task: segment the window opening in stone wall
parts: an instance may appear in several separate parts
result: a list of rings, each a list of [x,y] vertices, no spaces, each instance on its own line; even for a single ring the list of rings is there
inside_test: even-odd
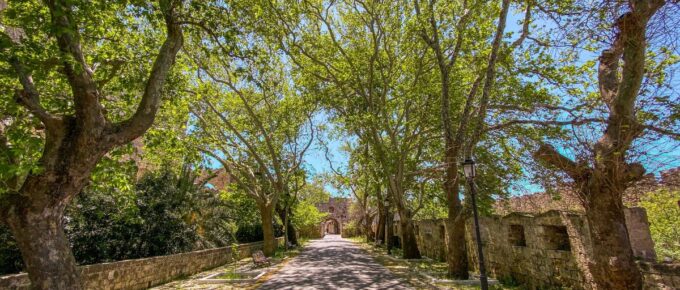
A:
[[[555,250],[570,251],[570,246],[569,237],[566,226],[551,226],[547,225],[543,226],[544,230],[544,240],[546,245],[546,249]]]
[[[445,240],[445,229],[444,225],[440,225],[439,227],[439,231],[440,239]]]
[[[526,241],[525,237],[524,226],[520,225],[510,225],[508,235],[508,240],[511,245],[515,246],[526,247]]]

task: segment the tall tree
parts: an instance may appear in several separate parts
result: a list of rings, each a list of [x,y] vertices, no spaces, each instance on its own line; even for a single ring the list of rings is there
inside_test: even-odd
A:
[[[420,258],[415,236],[409,199],[413,176],[408,172],[414,172],[420,165],[421,150],[432,133],[427,111],[432,110],[432,96],[425,87],[427,78],[422,76],[430,71],[431,63],[424,62],[420,56],[425,48],[421,43],[409,41],[410,31],[405,3],[386,3],[341,1],[326,3],[308,3],[296,8],[302,14],[292,17],[283,7],[272,7],[272,15],[282,23],[278,26],[285,28],[287,37],[281,40],[283,49],[299,69],[299,82],[307,89],[323,96],[323,102],[346,132],[356,136],[369,146],[375,157],[388,194],[400,217],[401,234],[404,258]]]
[[[488,10],[490,6],[483,2],[471,1],[438,3],[437,1],[427,1],[425,5],[416,0],[414,7],[421,24],[420,36],[433,52],[440,78],[440,101],[441,127],[445,146],[443,152],[445,173],[443,185],[448,207],[447,228],[447,258],[449,275],[462,279],[468,278],[467,255],[465,244],[465,224],[466,216],[460,197],[459,163],[463,156],[470,158],[473,145],[481,136],[481,129],[484,125],[490,95],[495,82],[496,66],[510,4],[509,0],[502,1],[497,27],[491,44],[488,59],[484,64],[486,70],[483,74],[468,70],[468,67],[458,65],[458,60],[467,56],[461,56],[461,51],[469,51],[475,49],[488,49],[477,42],[470,46],[472,33],[467,33],[471,23],[476,27],[485,27],[484,23],[489,21],[481,10]],[[451,76],[462,76],[466,74],[479,74],[465,94],[451,92]],[[452,107],[452,95],[465,97],[461,111]],[[482,79],[484,82],[480,98],[475,109],[475,102]],[[455,21],[451,21],[447,11],[460,11],[460,15],[455,15]],[[455,119],[459,123],[454,126]],[[477,117],[473,116],[476,110]]]
[[[586,282],[594,289],[642,289],[642,278],[632,253],[623,208],[622,195],[625,189],[643,177],[645,169],[641,163],[631,161],[629,154],[635,142],[647,132],[666,134],[677,138],[678,134],[669,130],[656,128],[647,124],[643,114],[651,102],[639,102],[647,61],[649,27],[654,16],[667,2],[662,0],[653,1],[629,1],[622,3],[601,5],[592,10],[601,15],[617,14],[606,19],[611,20],[612,39],[608,46],[601,52],[597,69],[597,101],[604,105],[603,116],[597,116],[594,122],[602,122],[602,133],[597,140],[588,146],[588,155],[575,161],[563,151],[548,144],[542,144],[533,154],[536,159],[563,173],[574,181],[574,185],[584,204],[592,243],[592,258],[587,264]]]
[[[0,196],[0,220],[9,226],[21,251],[33,289],[82,289],[81,279],[62,227],[64,208],[85,186],[98,161],[113,148],[125,144],[142,135],[152,124],[160,103],[165,82],[183,42],[182,29],[178,20],[182,2],[165,0],[142,7],[122,4],[111,7],[104,3],[90,3],[53,0],[40,4],[35,1],[6,3],[0,3],[3,10],[2,21],[3,31],[0,35],[0,45],[3,67],[12,69],[13,82],[3,82],[7,86],[19,86],[12,97],[42,124],[35,129],[43,151],[25,176],[15,175],[11,177],[20,180]],[[163,19],[166,38],[156,53],[148,56],[155,59],[152,64],[140,61],[142,71],[149,71],[145,79],[133,73],[130,90],[116,88],[111,81],[120,78],[121,60],[106,59],[105,54],[116,45],[108,40],[106,31],[101,29],[101,21],[110,25],[110,36],[117,38],[123,35],[144,35],[130,31],[149,28],[158,32],[158,18]],[[126,118],[122,105],[115,103],[138,93],[142,96],[138,99],[132,97],[126,101],[140,102],[132,116]],[[12,137],[2,133],[2,152],[15,150]],[[106,114],[112,111],[121,115]]]
[[[200,38],[190,51],[198,73],[196,90],[192,91],[197,97],[197,102],[192,111],[196,121],[196,133],[203,141],[199,149],[213,159],[218,161],[244,192],[256,200],[261,215],[265,246],[264,255],[273,255],[276,248],[273,226],[277,205],[282,198],[292,198],[295,190],[295,181],[299,179],[305,154],[313,142],[315,129],[311,119],[316,105],[299,94],[295,86],[287,81],[288,75],[282,58],[271,57],[276,49],[253,30],[242,27],[248,41],[231,44],[238,47],[233,51],[225,49],[228,44],[214,31],[206,29],[207,38]],[[284,214],[282,221],[288,221]]]

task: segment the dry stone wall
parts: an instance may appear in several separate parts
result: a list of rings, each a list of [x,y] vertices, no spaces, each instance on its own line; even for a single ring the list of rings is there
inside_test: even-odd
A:
[[[227,247],[204,250],[171,255],[89,265],[79,267],[86,289],[129,290],[144,289],[180,278],[191,275],[232,262],[235,258],[242,259],[251,256],[252,252],[263,249],[263,242],[255,242],[236,246],[237,252],[232,251],[232,247]],[[26,272],[14,275],[0,276],[0,289],[21,290],[30,289],[30,281]],[[278,244],[283,245],[283,238],[278,238]]]
[[[498,216],[480,218],[480,227],[487,271],[492,276],[500,279],[513,280],[530,289],[561,288],[582,289],[589,279],[585,265],[592,252],[587,223],[581,213],[552,210],[542,214],[512,213],[502,217]],[[627,225],[634,253],[640,260],[640,268],[644,276],[646,289],[680,289],[680,265],[658,264],[654,262],[655,258],[646,212],[640,208],[630,208],[625,211]],[[433,259],[443,261],[446,255],[445,220],[422,220],[416,222],[418,242],[422,254]],[[466,222],[467,232],[466,240],[470,267],[472,271],[479,271],[472,219]]]

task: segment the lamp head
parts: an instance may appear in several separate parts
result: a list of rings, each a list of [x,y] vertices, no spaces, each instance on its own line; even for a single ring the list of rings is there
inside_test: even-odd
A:
[[[468,178],[474,178],[476,174],[475,162],[471,159],[466,159],[462,164],[465,177]]]

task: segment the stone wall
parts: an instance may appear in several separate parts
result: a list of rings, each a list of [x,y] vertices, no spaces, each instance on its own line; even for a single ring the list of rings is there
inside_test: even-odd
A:
[[[670,264],[663,264],[640,261],[638,263],[645,279],[645,289],[658,289],[667,290],[680,289],[680,263]]]
[[[315,205],[320,212],[328,214],[322,223],[318,225],[319,236],[323,236],[330,229],[329,225],[335,224],[336,229],[330,231],[330,233],[341,234],[344,228],[350,220],[349,213],[351,202],[350,198],[336,197],[330,197],[327,202],[318,203]]]
[[[481,237],[485,255],[485,263],[489,275],[506,280],[513,280],[533,289],[549,287],[571,287],[579,290],[585,281],[582,265],[577,261],[584,261],[589,251],[585,225],[580,215],[567,212],[550,211],[543,214],[535,216],[527,214],[517,213],[510,214],[503,217],[484,217],[480,219]],[[467,231],[468,257],[471,270],[478,271],[477,254],[475,244],[473,223],[470,219],[466,225]]]
[[[587,223],[580,213],[553,210],[537,215],[522,213],[512,213],[502,217],[496,216],[480,218],[480,227],[487,271],[492,276],[500,279],[513,280],[531,289],[558,287],[568,287],[581,290],[588,279],[585,263],[591,252]],[[631,240],[631,245],[637,258],[651,262],[641,262],[641,270],[645,277],[645,282],[649,289],[680,289],[678,270],[680,266],[659,265],[653,262],[655,256],[645,210],[643,208],[626,209],[626,222]],[[416,226],[419,248],[422,254],[431,258],[443,261],[446,254],[446,242],[444,237],[446,226],[444,220],[422,220],[416,222]],[[475,245],[473,221],[471,219],[466,222],[467,232],[466,239],[470,271],[478,271],[477,254]]]
[[[629,234],[630,242],[635,256],[647,260],[656,260],[656,254],[654,248],[654,243],[651,237],[650,226],[646,212],[643,208],[635,207],[633,208],[627,208],[624,212],[626,220],[626,224]]]
[[[263,242],[257,242],[238,245],[238,253],[233,253],[231,247],[227,247],[204,250],[171,255],[98,264],[79,266],[86,289],[144,289],[180,278],[191,275],[232,262],[237,255],[240,260],[251,256],[252,252],[262,249]],[[30,281],[26,273],[0,276],[0,289],[17,290],[30,289]],[[278,244],[283,245],[283,238],[278,238]]]
[[[434,220],[430,219],[428,220],[420,220],[416,222],[415,229],[417,241],[421,255],[440,261],[445,261],[446,249],[445,245],[446,243],[446,228],[444,220]]]

